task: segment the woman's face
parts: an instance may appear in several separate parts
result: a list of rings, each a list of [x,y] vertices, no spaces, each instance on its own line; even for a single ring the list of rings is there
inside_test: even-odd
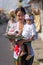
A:
[[[18,11],[16,17],[17,15],[17,19],[19,22],[23,22],[25,17],[24,13],[20,11]]]

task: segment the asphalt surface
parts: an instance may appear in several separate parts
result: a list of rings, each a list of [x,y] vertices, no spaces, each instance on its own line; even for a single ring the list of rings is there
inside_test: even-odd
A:
[[[13,57],[13,52],[10,51],[10,44],[8,39],[4,37],[6,36],[3,35],[5,32],[7,24],[6,23],[2,25],[0,25],[0,65],[15,65]]]

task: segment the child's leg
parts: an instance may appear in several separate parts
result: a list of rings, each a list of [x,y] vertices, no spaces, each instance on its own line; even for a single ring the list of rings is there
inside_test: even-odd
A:
[[[28,51],[28,55],[32,54],[31,53],[31,50],[29,46],[27,46]]]
[[[24,45],[22,45],[21,48],[22,49],[21,52],[20,56],[22,56],[26,54],[24,47]]]
[[[14,41],[10,39],[9,42],[10,40],[10,47],[11,45],[10,51],[12,51],[14,47],[13,45]]]
[[[32,57],[31,52],[31,50],[29,46],[27,46],[28,53],[28,57],[27,55],[26,60],[28,60]]]
[[[10,42],[11,47],[10,50],[11,51],[12,51],[14,47],[12,43]]]
[[[28,54],[27,47],[27,46],[24,42],[23,47],[24,45],[23,50],[23,51],[21,55],[21,58],[23,62],[26,58]]]
[[[28,54],[27,49],[27,45],[23,44],[22,46],[22,50],[20,56],[22,56]]]

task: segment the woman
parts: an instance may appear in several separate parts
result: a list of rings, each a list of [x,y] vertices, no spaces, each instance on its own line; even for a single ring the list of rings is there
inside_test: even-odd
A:
[[[17,30],[22,32],[23,28],[25,24],[25,14],[26,14],[25,9],[23,7],[20,7],[16,9],[15,14],[16,14],[16,17],[18,22],[17,22]],[[23,56],[21,57],[22,60],[21,60],[21,63],[23,63],[23,65],[32,65],[33,62],[33,59],[34,59],[34,53],[30,43],[30,48],[31,48],[31,55],[32,55],[31,59],[28,60],[25,60],[26,59],[26,56]],[[23,40],[22,42],[24,43],[25,51],[27,51],[27,48],[26,48],[27,46],[25,45],[26,42],[28,42],[28,40]],[[21,65],[22,65],[22,64]]]

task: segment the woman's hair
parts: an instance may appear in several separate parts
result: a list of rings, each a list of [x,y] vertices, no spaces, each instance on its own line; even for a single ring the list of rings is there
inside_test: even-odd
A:
[[[26,14],[25,9],[22,7],[18,7],[15,11],[16,16],[17,14],[17,12],[20,11],[24,13],[24,16]]]

